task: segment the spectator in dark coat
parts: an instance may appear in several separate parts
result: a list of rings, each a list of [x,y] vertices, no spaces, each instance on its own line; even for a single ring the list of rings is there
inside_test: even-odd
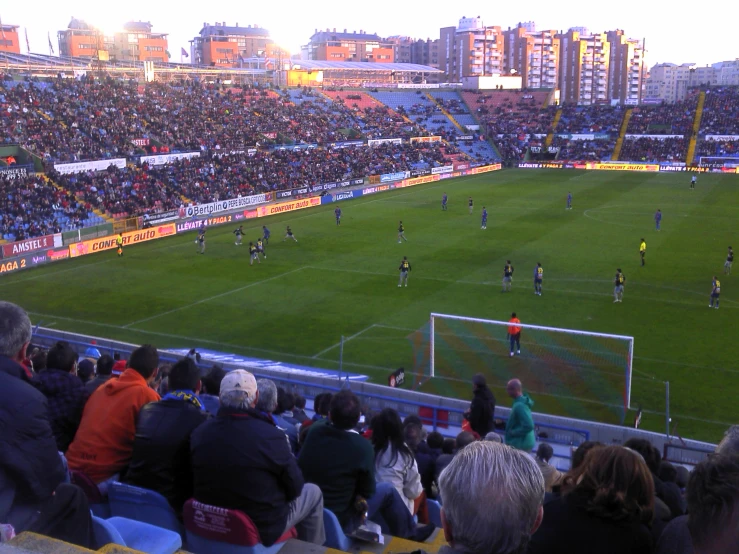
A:
[[[283,432],[276,427],[271,417],[255,409],[258,398],[257,385],[253,375],[243,370],[231,370],[222,381],[220,395],[221,406],[216,417],[199,426],[192,434],[191,449],[195,499],[206,504],[243,511],[251,518],[259,532],[262,544],[269,546],[292,527],[297,527],[299,539],[319,545],[325,542],[323,519],[323,499],[320,489],[312,484],[306,484]]]
[[[443,436],[438,432],[435,431],[428,434],[426,441],[421,441],[418,445],[415,454],[419,472],[424,490],[429,498],[434,498],[433,491],[433,486],[435,475],[436,461],[442,453],[442,448],[444,440]],[[406,436],[406,442],[410,445]]]
[[[305,412],[306,400],[303,396],[297,395],[295,398],[295,407],[293,411],[293,415],[296,420],[300,423],[310,419]]]
[[[136,431],[131,462],[123,481],[136,486],[157,491],[167,499],[174,510],[179,514],[184,504],[193,494],[193,478],[190,460],[190,440],[192,432],[209,417],[197,395],[200,390],[200,370],[192,359],[186,358],[174,364],[169,376],[170,392],[159,401],[147,404],[140,410]]]
[[[62,460],[58,453],[48,416],[47,401],[44,395],[26,381],[26,372],[20,364],[23,359],[32,334],[31,322],[26,313],[14,304],[0,301],[0,430],[0,522],[12,525],[16,533],[27,531],[40,532],[48,536],[85,547],[91,546],[91,520],[87,499],[79,488],[64,483],[66,476]]]
[[[218,365],[214,365],[202,378],[202,388],[199,395],[202,402],[207,412],[213,415],[217,414],[219,406],[219,398],[220,384],[226,373],[224,369]]]
[[[659,467],[658,477],[662,481],[665,492],[665,494],[668,498],[675,499],[675,502],[679,502],[681,513],[685,513],[685,501],[682,495],[681,489],[677,483],[677,469],[670,462],[662,461]]]
[[[94,375],[95,363],[89,359],[86,358],[78,362],[77,375],[81,382],[85,385],[91,381]]]
[[[633,438],[625,441],[624,446],[638,452],[644,459],[652,474],[655,489],[655,493],[659,503],[664,503],[668,509],[667,513],[664,512],[664,508],[659,506],[655,509],[659,520],[668,520],[679,516],[684,513],[683,501],[677,488],[666,487],[662,481],[658,476],[661,460],[661,456],[659,450],[655,447],[647,439]]]
[[[495,428],[494,423],[494,416],[496,400],[492,392],[487,386],[485,378],[482,374],[477,374],[472,378],[473,388],[473,399],[471,403],[469,411],[466,415],[471,427],[480,437],[484,437]]]
[[[739,456],[718,454],[708,458],[696,466],[690,476],[687,488],[687,507],[688,515],[677,518],[668,524],[661,536],[657,551],[658,554],[736,554],[739,543]]]
[[[89,395],[91,395],[99,387],[113,377],[112,372],[114,363],[114,359],[110,355],[104,354],[97,361],[95,369],[95,377],[85,385]]]
[[[620,446],[608,446],[591,450],[580,468],[567,476],[562,487],[562,496],[554,497],[544,505],[544,518],[541,526],[531,538],[528,554],[625,554],[651,554],[654,543],[649,526],[652,520],[654,503],[654,487],[649,469],[640,455]]]
[[[438,483],[439,476],[446,467],[452,460],[455,454],[469,444],[476,441],[473,434],[469,432],[464,431],[459,433],[455,439],[444,439],[442,447],[443,453],[436,459],[435,475],[435,479]]]
[[[47,369],[37,374],[34,378],[33,384],[46,397],[48,402],[49,418],[57,445],[57,449],[61,452],[66,452],[74,437],[80,424],[85,404],[89,395],[84,385],[77,375],[77,365],[78,355],[67,342],[59,341],[49,351],[47,357]]]

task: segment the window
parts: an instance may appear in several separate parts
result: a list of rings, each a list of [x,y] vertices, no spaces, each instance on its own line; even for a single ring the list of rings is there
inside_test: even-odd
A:
[[[145,46],[145,51],[150,52],[161,52],[164,50],[163,47],[159,46]]]
[[[13,46],[13,41],[8,39],[0,39],[0,46]]]
[[[344,57],[343,53],[332,53],[330,54],[331,58],[342,58]]]
[[[96,47],[92,44],[87,44],[81,43],[77,45],[78,50],[79,49],[93,49]]]
[[[231,48],[217,48],[216,51],[221,54],[233,54],[234,52],[235,51]]]

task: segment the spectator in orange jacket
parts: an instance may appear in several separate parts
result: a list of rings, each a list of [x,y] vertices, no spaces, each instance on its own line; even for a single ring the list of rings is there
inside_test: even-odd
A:
[[[160,400],[159,395],[149,386],[158,374],[159,356],[156,348],[150,345],[143,345],[132,352],[127,368],[118,379],[112,379],[96,390],[86,404],[78,431],[66,454],[70,469],[84,473],[98,485],[102,493],[106,495],[109,482],[118,479],[121,471],[125,469],[131,460],[137,420],[140,409],[148,403]]]

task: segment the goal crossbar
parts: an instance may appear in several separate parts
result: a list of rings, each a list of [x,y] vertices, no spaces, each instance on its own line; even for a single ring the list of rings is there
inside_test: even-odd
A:
[[[544,331],[597,338],[624,341],[628,343],[628,358],[625,376],[624,407],[631,409],[631,394],[634,342],[634,337],[615,334],[602,333],[580,330],[519,323],[514,323],[517,328]],[[492,325],[504,327],[515,325],[507,321],[493,320],[464,316],[436,313],[432,312],[430,316],[429,329],[429,346],[430,350],[429,361],[430,377],[435,377],[435,318]]]

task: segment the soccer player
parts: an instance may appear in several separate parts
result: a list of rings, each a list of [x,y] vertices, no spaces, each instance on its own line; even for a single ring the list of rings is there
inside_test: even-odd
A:
[[[200,254],[204,254],[206,245],[205,240],[205,236],[206,230],[204,227],[199,229],[198,236],[196,240],[196,244],[198,244],[198,250]]]
[[[266,253],[265,253],[263,240],[260,237],[257,241],[256,245],[257,251],[258,254],[262,254],[265,259],[266,259]]]
[[[709,307],[712,308],[714,307],[714,300],[715,302],[715,308],[719,309],[720,294],[720,290],[721,286],[719,281],[716,276],[713,276],[712,287],[712,291],[711,293]]]
[[[698,176],[694,175],[691,177],[690,190],[695,190],[695,186],[697,181],[697,177]]]
[[[510,357],[514,357],[514,345],[517,354],[521,355],[520,346],[520,342],[521,328],[518,324],[522,323],[517,317],[516,312],[512,312],[510,321],[508,322],[513,325],[508,326],[508,334],[510,342]]]
[[[534,270],[534,282],[535,294],[541,296],[542,292],[543,268],[540,262],[537,262],[537,265]]]
[[[235,245],[241,245],[242,243],[242,238],[244,233],[243,230],[243,225],[240,225],[237,229],[232,232],[236,235],[236,240]]]
[[[572,209],[572,196],[571,192],[568,192],[567,198],[567,202],[566,209],[568,210]]]
[[[502,292],[509,292],[511,289],[512,277],[514,270],[510,260],[507,260],[506,264],[504,267],[504,274],[502,283],[503,287]]]
[[[725,264],[724,265],[724,272],[726,275],[730,275],[734,256],[732,247],[730,245],[728,248],[728,252]]]
[[[286,235],[283,240],[283,242],[289,238],[295,241],[296,242],[298,242],[293,233],[290,227],[291,226],[287,226],[286,231]]]
[[[482,216],[481,229],[485,230],[486,228],[487,223],[488,213],[485,207],[483,207],[482,212]]]
[[[399,221],[398,234],[398,243],[401,243],[401,239],[407,242],[407,238],[405,237],[404,230],[404,226],[402,221]]]
[[[614,303],[622,302],[624,289],[625,277],[620,268],[618,268],[615,276],[614,283]]]
[[[340,208],[338,207],[337,207],[334,212],[335,212],[336,225],[339,226],[341,223],[341,214],[342,212]]]
[[[655,214],[654,217],[656,227],[656,231],[660,231],[661,225],[662,214],[660,209],[658,209]]]
[[[472,197],[469,197],[468,204],[469,212],[470,216],[473,212],[473,201]]]
[[[271,234],[269,230],[266,226],[263,226],[263,239],[266,245],[267,245]]]
[[[400,274],[400,278],[399,282],[398,287],[401,287],[404,282],[407,288],[409,274],[411,270],[411,266],[405,255],[399,267]]]
[[[639,250],[641,258],[641,266],[645,266],[645,260],[646,250],[647,246],[644,238],[641,238],[641,240]]]
[[[249,244],[250,261],[250,265],[253,265],[253,260],[254,262],[255,258],[258,263],[261,263],[259,257],[257,248],[252,241]]]
[[[448,198],[447,193],[444,193],[442,199],[441,205],[442,207],[442,211],[447,211],[447,206]]]
[[[123,238],[122,233],[119,233],[118,237],[116,238],[117,252],[118,257],[122,257],[123,253]]]

